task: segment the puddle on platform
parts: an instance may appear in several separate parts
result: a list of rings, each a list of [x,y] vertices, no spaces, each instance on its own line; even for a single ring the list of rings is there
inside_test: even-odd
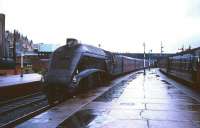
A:
[[[97,113],[92,110],[88,109],[90,110],[83,110],[78,112],[74,115],[72,116],[68,119],[58,126],[58,128],[88,128],[89,123],[93,121],[98,115]]]
[[[161,77],[158,75],[156,75],[156,77]]]
[[[169,82],[165,80],[160,80],[166,84],[171,85],[171,83],[169,83]]]
[[[125,88],[128,84],[124,82],[122,83],[121,83],[118,85],[110,89],[102,95],[95,100],[96,101],[106,102],[110,102],[114,100],[115,99],[119,98],[122,94],[123,93]]]
[[[148,74],[157,74],[155,72],[151,72]]]
[[[167,89],[176,89],[176,87],[172,86],[167,86]],[[170,83],[169,85],[171,85]]]
[[[144,72],[142,72],[136,72],[136,74],[140,74]]]

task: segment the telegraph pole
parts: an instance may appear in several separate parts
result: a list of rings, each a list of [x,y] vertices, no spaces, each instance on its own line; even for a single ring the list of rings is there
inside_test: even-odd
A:
[[[149,51],[149,61],[148,65],[149,63],[148,67],[149,65],[149,71],[150,69],[150,64],[151,66],[150,59],[150,54],[152,53],[152,49],[150,50]]]
[[[14,34],[13,47],[13,59],[16,64],[16,44],[17,36],[17,32],[18,31],[14,30]]]
[[[145,42],[143,43],[144,51],[144,60],[143,65],[144,71],[144,75],[146,75],[145,66]]]
[[[5,15],[1,13],[0,14],[0,59],[6,58],[7,56],[6,50],[7,46],[6,48],[5,35]]]
[[[24,57],[23,59],[24,55],[22,51],[21,52],[21,72],[20,76],[23,77],[23,68],[24,64],[23,66],[24,61],[24,59],[23,61]]]
[[[161,49],[160,53],[161,57],[164,51],[163,50],[163,48],[164,48],[161,40]]]

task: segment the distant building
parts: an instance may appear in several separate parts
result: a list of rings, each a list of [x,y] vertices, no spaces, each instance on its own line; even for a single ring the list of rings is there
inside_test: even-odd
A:
[[[13,33],[12,33],[8,31],[6,31],[5,34],[5,44],[7,44],[8,45],[7,50],[8,57],[11,58],[13,57],[13,41],[14,37]]]
[[[15,32],[5,31],[5,16],[4,14],[0,14],[0,75],[17,74],[19,74],[21,71],[20,67],[21,63],[21,56],[23,52],[23,57],[24,71],[25,73],[36,72],[40,72],[46,70],[48,66],[48,61],[51,54],[58,46],[59,45],[50,44],[46,44],[40,43],[42,44],[33,44],[33,40],[28,39],[28,37],[23,35],[19,32],[15,30],[13,31]]]
[[[3,59],[0,63],[0,75],[13,74],[19,74],[20,72],[20,68],[21,56],[22,52],[24,56],[24,70],[26,73],[31,72],[32,65],[32,61],[36,58],[38,58],[38,56],[37,52],[34,52],[33,41],[28,39],[27,36],[25,36],[21,34],[17,31],[12,32],[8,31],[7,30],[4,34],[4,45],[0,48],[4,49],[3,56],[4,54]],[[1,49],[0,53],[2,51]],[[13,67],[12,68],[12,69],[9,68]]]
[[[5,15],[4,14],[0,14],[0,50],[1,48],[0,53],[0,59],[4,58],[5,56],[6,58],[6,49],[4,48],[6,48],[4,39],[5,29]]]
[[[38,46],[38,52],[52,52],[56,50],[59,46],[58,44],[51,44],[43,43],[39,43]]]
[[[34,50],[37,51],[38,55],[39,58],[42,59],[49,59],[51,55],[52,52],[56,50],[59,46],[58,44],[50,44],[44,43],[40,43],[38,44],[34,44]]]
[[[10,58],[14,57],[13,56],[14,37],[16,41],[16,55],[19,56],[20,56],[22,52],[25,53],[29,54],[34,52],[33,41],[28,39],[27,36],[24,36],[18,32],[17,33],[16,31],[17,35],[13,35],[15,34],[9,31],[6,31],[5,34],[5,43],[8,45],[7,50],[8,57]]]

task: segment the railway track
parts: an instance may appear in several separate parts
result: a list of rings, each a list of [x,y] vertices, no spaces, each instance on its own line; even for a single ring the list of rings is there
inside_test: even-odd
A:
[[[64,121],[71,117],[77,112],[86,106],[86,105],[99,98],[99,96],[101,100],[101,96],[108,93],[109,94],[111,94],[113,89],[111,88],[115,88],[114,90],[118,89],[128,82],[130,79],[134,79],[135,78],[135,74],[127,74],[126,76],[122,76],[111,81],[107,84],[105,86],[101,86],[88,91],[77,94],[77,95],[70,98],[63,102],[36,116],[35,117],[23,122],[24,123],[19,123],[19,125],[12,125],[17,127],[15,128],[21,128],[28,127],[37,128],[38,126],[43,127],[53,128],[60,127],[60,124]],[[50,112],[52,114],[47,114]],[[119,96],[121,94],[120,92]],[[45,124],[44,122],[45,119]]]
[[[50,107],[48,104],[48,102],[45,95],[42,93],[38,93],[36,94],[30,95],[25,97],[17,98],[17,99],[5,102],[1,102],[0,105],[0,127],[12,127],[34,116],[41,113],[42,112],[50,108]]]
[[[3,127],[13,127],[17,126],[23,122],[24,122],[29,119],[33,118],[33,117],[42,113],[49,109],[51,110],[51,108],[48,104],[48,102],[45,95],[42,93],[38,93],[36,94],[14,100],[6,102],[0,103],[0,128]],[[61,107],[62,106],[67,106],[67,110],[69,107],[70,109],[73,108],[75,109],[68,111],[70,110],[65,111],[69,113],[69,115],[68,116],[74,113],[87,104],[98,97],[111,88],[119,84],[117,84],[118,79],[116,82],[112,83],[112,85],[110,86],[104,86],[98,89],[90,90],[90,92],[86,93],[79,94],[75,97],[73,97],[67,100],[63,105],[59,105],[52,108],[56,109]],[[123,84],[124,80],[123,80],[118,80],[121,81]],[[74,106],[78,106],[76,107],[74,108]]]
[[[18,97],[11,99],[1,100],[0,103],[0,107],[3,105],[8,104],[13,102],[22,101],[20,100],[25,99],[37,96],[42,94],[43,92],[40,91],[40,92],[35,93],[28,95]]]

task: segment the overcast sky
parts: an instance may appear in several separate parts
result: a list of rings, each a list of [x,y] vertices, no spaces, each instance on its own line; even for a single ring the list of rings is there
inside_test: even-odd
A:
[[[6,29],[12,31],[15,29],[26,35],[36,43],[44,42],[45,43],[52,43],[65,44],[66,37],[73,37],[78,39],[85,43],[96,46],[100,43],[102,48],[112,51],[123,52],[143,52],[143,42],[145,42],[147,47],[147,52],[151,49],[155,52],[160,52],[160,43],[163,42],[165,52],[176,52],[183,45],[187,48],[190,44],[193,48],[200,46],[200,0],[0,0],[0,12],[6,14]]]

